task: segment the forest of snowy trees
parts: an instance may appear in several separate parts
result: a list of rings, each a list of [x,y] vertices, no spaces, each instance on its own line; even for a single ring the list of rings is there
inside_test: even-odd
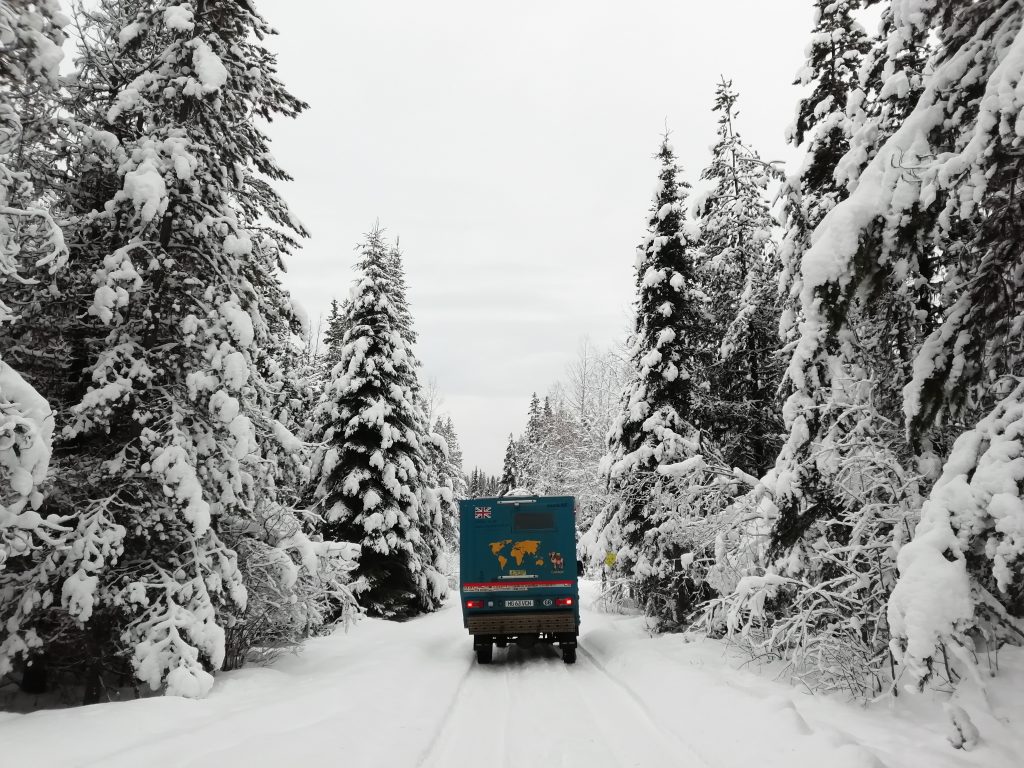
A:
[[[612,602],[642,608],[660,630],[690,630],[728,639],[756,658],[784,661],[795,680],[867,699],[909,687],[955,689],[960,680],[996,671],[999,647],[1024,643],[1024,322],[1024,2],[1014,0],[817,0],[790,143],[804,158],[796,168],[768,162],[743,137],[742,97],[727,78],[718,82],[710,105],[718,126],[705,168],[681,169],[668,132],[657,148],[653,198],[635,257],[635,322],[624,345],[582,343],[563,380],[530,400],[522,434],[493,436],[506,447],[502,475],[464,466],[455,423],[435,408],[423,380],[401,249],[375,226],[360,244],[352,290],[334,302],[319,340],[281,283],[285,262],[308,234],[272,185],[290,178],[270,155],[265,120],[295,117],[307,107],[278,80],[267,25],[250,0],[96,0],[71,14],[58,0],[7,0],[0,9],[0,671],[28,691],[72,690],[88,704],[139,682],[173,695],[205,696],[216,672],[275,655],[362,613],[399,620],[439,609],[450,588],[459,499],[521,492],[577,496],[581,552]],[[860,23],[865,8],[881,13],[875,31]],[[74,37],[73,67],[62,64],[67,37]]]
[[[25,690],[77,689],[87,704],[137,680],[172,694],[200,697],[211,688],[212,672],[280,652],[361,612],[401,617],[435,609],[447,594],[447,552],[455,538],[455,499],[465,491],[453,424],[427,424],[400,253],[374,229],[362,244],[355,285],[327,336],[324,355],[309,359],[302,317],[280,283],[284,260],[306,232],[270,184],[289,177],[272,159],[260,120],[294,116],[305,108],[275,76],[275,59],[263,42],[271,30],[249,2],[104,0],[65,16],[56,0],[0,4],[0,356],[0,676],[13,675]],[[73,28],[78,43],[72,74],[60,75],[61,46]]]
[[[505,450],[502,474],[497,483],[501,495],[516,489],[529,489],[541,494],[553,494],[571,490],[578,500],[578,514],[588,520],[604,502],[606,481],[601,477],[599,464],[605,451],[606,439],[629,368],[625,353],[617,344],[605,349],[596,348],[588,338],[580,342],[575,359],[567,366],[564,379],[551,386],[543,401],[533,392],[525,417],[525,427],[521,436],[509,435]]]
[[[605,581],[609,599],[641,606],[661,629],[688,629],[728,638],[758,659],[783,661],[805,685],[870,698],[908,686],[954,689],[960,680],[997,671],[999,646],[1024,643],[1024,261],[1022,255],[1021,157],[1024,150],[1024,4],[999,0],[869,3],[852,0],[817,0],[811,40],[797,82],[806,89],[787,139],[806,153],[797,169],[767,163],[742,138],[739,96],[728,80],[719,82],[712,107],[719,125],[710,160],[696,177],[703,192],[694,196],[666,135],[657,154],[660,169],[644,237],[636,254],[636,321],[628,345],[625,387],[613,415],[603,408],[592,411],[608,427],[607,446],[589,442],[586,416],[569,405],[562,384],[543,403],[534,396],[525,433],[509,441],[503,484],[574,493],[584,500],[582,549]],[[857,19],[867,5],[881,11],[881,24],[872,35]]]

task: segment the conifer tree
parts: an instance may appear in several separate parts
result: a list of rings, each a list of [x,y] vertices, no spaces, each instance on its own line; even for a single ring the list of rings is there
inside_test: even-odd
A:
[[[817,0],[814,13],[814,23],[804,65],[798,73],[795,84],[812,87],[811,93],[798,103],[796,122],[787,130],[787,140],[797,149],[807,142],[805,161],[797,172],[787,178],[779,194],[783,205],[782,220],[785,230],[779,254],[781,262],[780,286],[784,296],[794,300],[799,291],[797,271],[803,251],[808,247],[810,234],[824,216],[846,193],[845,184],[835,180],[835,168],[848,151],[851,128],[845,107],[854,90],[861,94],[859,72],[863,60],[870,47],[868,36],[854,18],[854,13],[861,5],[860,0]],[[781,333],[787,338],[795,324],[794,307],[790,307],[783,320]]]
[[[784,233],[779,254],[781,262],[780,288],[786,307],[780,322],[780,335],[787,340],[791,339],[799,324],[799,294],[802,284],[799,272],[802,256],[810,242],[810,235],[827,212],[846,196],[846,183],[836,178],[835,170],[849,151],[852,128],[846,109],[852,95],[856,94],[855,103],[862,106],[865,95],[860,69],[871,42],[852,16],[860,5],[859,0],[820,0],[815,4],[814,23],[806,61],[796,79],[797,84],[813,86],[811,94],[799,101],[796,122],[787,132],[788,141],[798,147],[807,141],[806,158],[799,171],[786,180],[780,192]],[[810,434],[818,434],[821,406],[828,398],[828,371],[815,372],[821,375],[800,411]]]
[[[645,236],[638,249],[636,259],[637,310],[630,358],[632,363],[631,378],[622,395],[619,412],[610,431],[603,466],[611,485],[620,493],[621,503],[610,525],[621,531],[623,541],[616,567],[633,578],[642,601],[659,580],[653,574],[663,554],[660,544],[647,536],[657,523],[651,516],[650,500],[659,493],[659,471],[672,466],[696,467],[701,450],[700,435],[694,424],[700,390],[696,379],[707,363],[706,308],[692,242],[687,234],[684,219],[689,185],[682,180],[666,135],[656,156],[660,166]]]
[[[38,137],[41,133],[25,103],[49,97],[57,80],[67,19],[54,1],[5,6],[0,19],[0,82],[0,211],[0,349],[7,350],[5,325],[15,320],[18,306],[5,303],[24,296],[28,290],[13,290],[26,278],[20,277],[23,263],[54,272],[62,268],[68,256],[61,231],[46,210],[37,205],[40,191],[32,186],[31,174],[19,164],[19,159],[32,153],[26,131]],[[52,451],[53,415],[47,399],[0,356],[0,676],[7,676],[15,665],[43,643],[28,619],[38,604],[51,598],[52,563],[39,563],[39,551],[61,545],[66,528],[53,518],[45,519],[40,511]]]
[[[288,375],[283,366],[289,336],[299,325],[278,277],[283,256],[304,231],[269,183],[288,178],[272,159],[257,117],[294,116],[306,106],[285,91],[263,39],[273,32],[251,6],[213,0],[195,4],[106,0],[85,12],[83,48],[69,106],[76,117],[74,141],[67,144],[68,183],[57,202],[67,219],[75,269],[56,276],[47,306],[62,322],[41,323],[29,312],[14,330],[22,344],[59,352],[35,364],[49,366],[61,424],[59,482],[48,504],[69,519],[71,546],[46,553],[46,560],[61,584],[59,595],[37,618],[46,622],[46,646],[86,681],[86,700],[97,700],[105,674],[131,672],[154,688],[190,697],[204,695],[229,652],[225,628],[247,617],[249,561],[243,551],[258,547],[276,562],[276,585],[287,600],[306,604],[296,591],[319,580],[329,544],[310,542],[289,506],[297,477],[305,470],[300,445],[286,426]],[[282,568],[286,561],[307,575],[293,580]]]
[[[802,177],[791,181],[783,190],[786,232],[781,253],[784,262],[781,284],[790,305],[780,326],[784,337],[792,341],[807,321],[802,308],[804,254],[810,246],[810,234],[858,182],[862,170],[909,112],[921,88],[926,35],[920,30],[896,29],[892,8],[884,8],[879,36],[869,47],[851,15],[856,3],[828,4],[817,9],[815,35],[801,79],[816,83],[813,93],[799,104],[794,142],[813,130]],[[778,458],[771,482],[781,514],[773,528],[772,554],[786,559],[805,536],[813,541],[821,534],[812,526],[816,519],[835,517],[846,504],[852,503],[828,475],[828,469],[838,465],[814,460],[814,443],[852,426],[835,422],[836,415],[848,409],[849,382],[865,378],[890,382],[902,382],[909,374],[911,352],[928,326],[924,321],[933,313],[932,270],[914,237],[905,237],[894,263],[875,266],[874,289],[857,297],[851,289],[821,297],[832,330],[844,323],[853,333],[821,333],[818,357],[793,356],[786,379],[788,437]],[[885,419],[899,419],[899,386],[882,386],[872,395],[872,406],[883,419],[860,420],[859,432],[884,430]],[[836,111],[845,102],[845,112]]]
[[[463,454],[452,418],[450,416],[445,419],[439,419],[437,424],[436,431],[445,438],[448,449],[448,460],[449,472],[453,479],[453,487],[458,500],[466,497],[467,485],[466,478],[463,468]]]
[[[527,424],[518,447],[519,482],[523,486],[532,489],[539,477],[540,471],[540,447],[543,437],[543,410],[538,394],[532,393],[527,416]]]
[[[415,344],[417,338],[413,325],[412,315],[408,300],[406,279],[402,252],[397,241],[389,248],[388,259],[388,274],[393,283],[394,296],[398,297],[397,308],[397,326],[410,347]]]
[[[484,478],[483,495],[489,497],[495,497],[500,495],[499,477],[495,476],[489,476],[485,475]]]
[[[701,407],[699,419],[707,440],[714,444],[729,468],[737,467],[757,477],[769,468],[777,452],[781,425],[772,403],[782,369],[776,358],[779,310],[776,295],[777,264],[766,187],[779,173],[743,142],[736,128],[738,96],[724,77],[716,88],[714,110],[718,119],[718,140],[712,150],[712,160],[700,177],[712,185],[699,207],[700,246],[704,292],[711,297],[710,312],[711,329],[718,346],[716,364],[707,366],[710,393]]]
[[[510,433],[504,459],[502,476],[499,482],[500,488],[500,495],[506,495],[519,486],[520,482],[519,476],[520,472],[519,468],[518,449],[514,436]]]
[[[340,357],[346,331],[345,322],[348,310],[348,300],[340,301],[332,299],[324,333],[323,335],[325,364],[328,368],[333,366]]]
[[[390,282],[388,292],[392,297],[395,310],[395,325],[406,346],[415,376],[413,391],[417,434],[422,436],[421,441],[424,451],[424,468],[419,482],[420,504],[423,511],[422,546],[424,561],[434,564],[434,571],[444,571],[445,535],[453,536],[459,514],[456,494],[457,474],[449,465],[448,442],[433,429],[431,407],[420,381],[421,366],[413,351],[417,339],[408,294],[403,255],[397,239],[388,249],[385,274]],[[447,593],[446,587],[434,585],[442,600]]]
[[[373,230],[360,247],[359,274],[349,299],[348,326],[341,357],[316,409],[313,438],[321,444],[312,462],[310,499],[323,519],[324,536],[361,543],[362,551],[354,585],[361,602],[372,615],[402,618],[438,608],[447,591],[447,583],[437,568],[442,552],[442,494],[430,482],[428,437],[419,403],[417,364],[408,343],[400,305],[403,297],[394,272],[393,252],[379,230]]]
[[[889,649],[922,685],[947,667],[935,660],[946,656],[954,672],[971,658],[954,652],[970,643],[965,634],[977,629],[991,638],[1010,637],[1020,614],[1020,543],[1002,533],[1012,525],[1007,507],[989,505],[996,485],[1014,499],[1021,495],[1005,457],[1017,454],[1020,391],[1015,382],[1023,364],[1015,324],[1021,316],[1020,257],[1019,138],[1013,126],[1020,124],[1024,101],[1007,95],[1024,74],[1021,58],[1014,53],[1024,20],[1023,5],[987,0],[972,4],[969,13],[952,0],[944,0],[912,9],[894,4],[886,20],[889,31],[869,72],[879,73],[875,89],[880,106],[852,136],[850,150],[836,173],[863,162],[848,196],[825,215],[801,261],[800,326],[787,373],[794,387],[790,446],[806,441],[807,430],[797,423],[806,409],[795,398],[807,397],[836,364],[836,347],[863,321],[881,318],[895,286],[934,291],[936,276],[942,275],[941,291],[932,296],[942,311],[937,328],[913,349],[910,380],[903,389],[903,418],[924,466],[942,460],[943,419],[951,415],[972,424],[955,443],[943,472],[922,509],[914,540],[898,551],[899,579],[890,597],[887,619],[894,635]],[[904,65],[919,41],[933,41],[917,94]],[[778,525],[805,526],[783,508]],[[921,596],[942,593],[941,609]]]
[[[444,441],[446,449],[444,461],[438,472],[439,485],[448,486],[452,489],[452,503],[444,507],[444,516],[442,534],[450,551],[458,548],[458,509],[457,502],[467,497],[467,483],[462,468],[462,453],[452,419],[448,417],[447,419],[439,419],[435,431]]]
[[[550,394],[545,397],[541,417],[540,440],[534,449],[536,465],[538,469],[534,487],[534,493],[546,495],[563,495],[568,492],[573,463],[572,455],[579,440],[580,428],[566,404],[563,391],[560,384],[552,388]]]
[[[895,349],[906,348],[908,314],[899,277],[887,279],[876,296],[867,296],[877,309],[858,299],[845,305],[850,333],[819,335],[823,353],[813,362],[794,356],[783,384],[786,440],[759,484],[722,514],[736,525],[716,550],[718,573],[746,580],[745,588],[723,598],[733,616],[750,609],[749,618],[769,640],[758,647],[790,657],[796,670],[813,674],[826,686],[835,685],[862,696],[875,695],[886,664],[888,636],[883,607],[896,573],[886,542],[904,530],[912,517],[917,490],[891,428],[895,414],[892,383],[904,375]],[[796,81],[813,89],[798,105],[796,123],[788,132],[793,145],[806,144],[806,157],[797,171],[782,186],[781,298],[786,306],[779,329],[790,350],[805,326],[803,262],[815,228],[848,196],[874,146],[890,128],[899,104],[879,80],[878,53],[890,44],[884,36],[871,44],[853,17],[860,2],[818,2],[807,60]],[[834,677],[827,669],[829,657],[843,653],[845,674]],[[846,295],[832,293],[821,306],[846,302]],[[902,66],[910,68],[916,59],[903,53]],[[773,606],[770,614],[758,607],[768,598]],[[764,545],[764,529],[771,530],[769,546]],[[849,623],[835,621],[837,614],[851,617]]]
[[[878,117],[884,108],[875,101],[881,85],[867,81],[873,48],[854,17],[859,1],[817,3],[811,43],[797,82],[814,87],[810,95],[800,101],[796,123],[789,131],[790,142],[797,146],[807,140],[807,155],[799,173],[787,179],[780,194],[785,233],[780,251],[782,266],[780,284],[787,307],[779,327],[782,337],[791,341],[802,319],[798,296],[802,290],[801,263],[812,233],[827,213],[848,195],[847,184],[860,172],[850,164],[858,153],[850,153],[850,139],[870,111]],[[819,577],[820,565],[812,564],[814,546],[803,552],[799,542],[832,540],[839,529],[829,525],[820,531],[816,520],[842,519],[864,505],[846,494],[837,475],[843,463],[819,461],[817,447],[824,441],[835,446],[848,444],[843,434],[854,424],[851,419],[838,420],[839,413],[850,412],[851,394],[858,401],[856,407],[872,411],[849,383],[878,374],[868,363],[866,349],[854,349],[848,337],[844,346],[835,338],[829,341],[829,354],[844,361],[840,367],[826,365],[807,370],[804,388],[790,393],[785,411],[790,435],[777,460],[770,480],[781,515],[773,530],[773,556],[789,559],[789,574],[805,573],[812,582]],[[863,435],[875,435],[881,423],[870,415],[859,420],[856,430]],[[857,338],[866,339],[873,333],[866,325]],[[838,547],[850,543],[844,539],[834,543]],[[785,385],[792,390],[792,379]]]

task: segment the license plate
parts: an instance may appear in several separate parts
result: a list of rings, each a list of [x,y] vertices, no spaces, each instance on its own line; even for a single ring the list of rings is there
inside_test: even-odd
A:
[[[534,600],[530,599],[519,599],[515,600],[505,600],[505,607],[534,607]]]

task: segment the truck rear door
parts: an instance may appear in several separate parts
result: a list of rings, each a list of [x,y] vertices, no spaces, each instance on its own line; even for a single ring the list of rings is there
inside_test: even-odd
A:
[[[571,497],[523,497],[503,499],[473,500],[473,511],[462,515],[462,589],[465,596],[476,596],[485,601],[482,608],[495,611],[518,610],[564,610],[571,604],[574,608],[578,595],[576,579],[574,502]],[[564,601],[566,597],[574,598],[569,604]]]

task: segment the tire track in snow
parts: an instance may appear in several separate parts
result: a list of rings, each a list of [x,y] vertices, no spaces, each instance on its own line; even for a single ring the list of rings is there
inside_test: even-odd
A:
[[[501,729],[501,737],[498,749],[501,756],[501,768],[512,768],[512,762],[508,754],[508,747],[510,743],[510,717],[501,717],[502,722]],[[507,664],[503,664],[504,669],[502,695],[502,713],[509,713],[512,708],[513,692],[514,688],[512,670]],[[505,650],[503,661],[507,661],[509,650]]]
[[[492,768],[512,768],[512,757],[506,752],[509,741],[509,717],[511,693],[511,670],[504,664],[478,665],[473,657],[429,745],[416,764],[417,768],[437,767],[444,768],[463,764],[462,755],[468,749],[477,750],[484,749],[490,753],[485,760],[478,757],[474,763]],[[453,752],[461,759],[456,764],[451,761]],[[471,722],[481,718],[485,720],[487,724]]]
[[[470,661],[460,679],[447,705],[435,732],[417,761],[416,766],[420,768],[428,762],[437,748],[442,735],[449,729],[451,719],[461,693],[465,687],[474,667],[475,659]]]
[[[607,712],[594,705],[592,696],[585,692],[577,669],[571,667],[563,662],[561,666],[562,677],[570,680],[577,697],[582,703],[582,707],[589,714],[588,721],[592,723],[597,723],[608,716]],[[606,737],[607,754],[614,760],[616,765],[622,768],[628,768],[628,763],[624,762]]]
[[[419,768],[451,768],[456,765],[475,765],[508,768],[521,764],[522,751],[527,745],[534,759],[551,768],[574,768],[584,765],[594,768],[717,768],[690,745],[662,726],[635,693],[609,673],[593,655],[580,649],[579,664],[566,666],[557,650],[545,645],[527,649],[512,646],[505,652],[496,652],[493,665],[480,666],[471,660],[428,744],[415,765]]]
[[[677,746],[682,753],[690,758],[684,765],[702,768],[716,768],[716,764],[711,761],[689,742],[681,737],[675,732],[666,728],[659,723],[650,708],[640,695],[630,686],[622,681],[619,677],[610,673],[601,661],[592,653],[584,649],[582,645],[578,647],[577,652],[588,660],[594,669],[619,690],[625,693],[633,704],[650,724],[652,728]]]
[[[509,677],[509,702],[507,708],[506,742],[513,745],[507,734],[519,735],[521,753],[524,735],[536,762],[549,768],[603,767],[608,765],[606,744],[581,715],[575,688],[564,684],[565,666],[558,651],[548,644],[540,643],[528,648],[510,646],[505,659]],[[511,759],[512,750],[506,749],[505,754]],[[516,764],[508,759],[507,768]]]

